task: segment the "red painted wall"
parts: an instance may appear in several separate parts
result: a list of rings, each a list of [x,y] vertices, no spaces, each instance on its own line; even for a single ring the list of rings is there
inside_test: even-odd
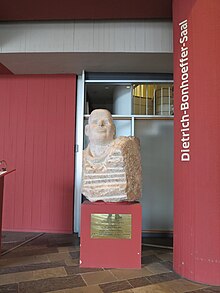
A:
[[[73,209],[74,156],[73,150],[75,127],[75,109],[76,77],[72,75],[31,75],[27,76],[0,76],[0,102],[1,106],[0,123],[0,158],[7,160],[9,169],[16,168],[16,172],[11,175],[5,183],[5,193],[3,209],[3,229],[15,231],[35,231],[58,232],[72,233]]]
[[[220,106],[220,68],[219,63],[220,41],[220,0],[215,0],[173,0],[174,47],[175,116],[174,130],[175,142],[174,195],[174,269],[181,275],[189,279],[207,284],[220,285],[220,165],[220,116],[219,112]],[[181,149],[185,152],[190,154],[190,160],[181,161]],[[186,86],[182,82],[188,79],[188,93],[182,91]],[[179,24],[187,19],[187,28],[184,34],[184,25]],[[182,52],[188,52],[188,56],[181,56]],[[182,105],[188,101],[188,107]],[[180,140],[185,136],[185,141]],[[189,141],[190,146],[186,147]],[[184,75],[187,71],[188,76]]]
[[[34,20],[32,21],[41,20],[80,20],[97,19],[101,20],[106,19],[148,19],[146,18],[155,19],[171,19],[172,9],[172,0],[138,0],[134,1],[120,0],[102,1],[104,0],[86,0],[82,1],[66,0],[61,1],[59,0],[46,0],[48,1],[40,0],[36,1],[20,0],[18,6],[17,0],[1,0],[0,19],[2,21],[17,21]]]

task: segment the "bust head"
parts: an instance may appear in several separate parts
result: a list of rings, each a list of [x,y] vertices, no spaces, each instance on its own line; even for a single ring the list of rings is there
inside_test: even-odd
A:
[[[111,114],[108,110],[104,109],[97,109],[93,111],[92,111],[89,118],[88,123],[85,128],[85,133],[89,138],[90,143],[96,145],[106,145],[113,141],[115,134],[115,127]]]

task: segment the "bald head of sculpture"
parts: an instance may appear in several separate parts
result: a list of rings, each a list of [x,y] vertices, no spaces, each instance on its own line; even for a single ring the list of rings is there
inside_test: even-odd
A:
[[[115,127],[111,114],[108,110],[104,109],[97,109],[93,111],[92,111],[89,118],[88,123],[85,128],[85,133],[89,138],[90,143],[96,145],[107,145],[113,141],[115,134]]]

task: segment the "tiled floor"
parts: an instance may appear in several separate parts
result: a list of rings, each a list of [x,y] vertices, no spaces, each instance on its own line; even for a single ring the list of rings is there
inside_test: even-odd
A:
[[[76,292],[87,293],[115,292],[134,293],[150,292],[155,293],[191,292],[202,293],[220,292],[220,287],[213,287],[191,282],[180,277],[172,271],[172,251],[167,249],[149,247],[143,245],[142,256],[142,269],[85,269],[79,268],[79,239],[74,235],[35,234],[31,233],[19,234],[3,233],[3,254],[0,259],[0,293],[10,292],[31,293],[43,292],[72,293]],[[23,240],[27,243],[13,250],[13,246],[19,245]]]

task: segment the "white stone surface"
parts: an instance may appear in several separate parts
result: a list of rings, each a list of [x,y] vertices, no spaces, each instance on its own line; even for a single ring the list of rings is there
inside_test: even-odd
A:
[[[135,201],[139,199],[141,195],[142,175],[141,168],[140,145],[139,140],[134,137],[119,137],[114,139],[115,128],[110,113],[106,110],[99,109],[92,112],[85,132],[89,136],[90,142],[88,146],[84,151],[83,158],[83,167],[82,194],[92,202],[100,200],[107,202],[130,201]]]

